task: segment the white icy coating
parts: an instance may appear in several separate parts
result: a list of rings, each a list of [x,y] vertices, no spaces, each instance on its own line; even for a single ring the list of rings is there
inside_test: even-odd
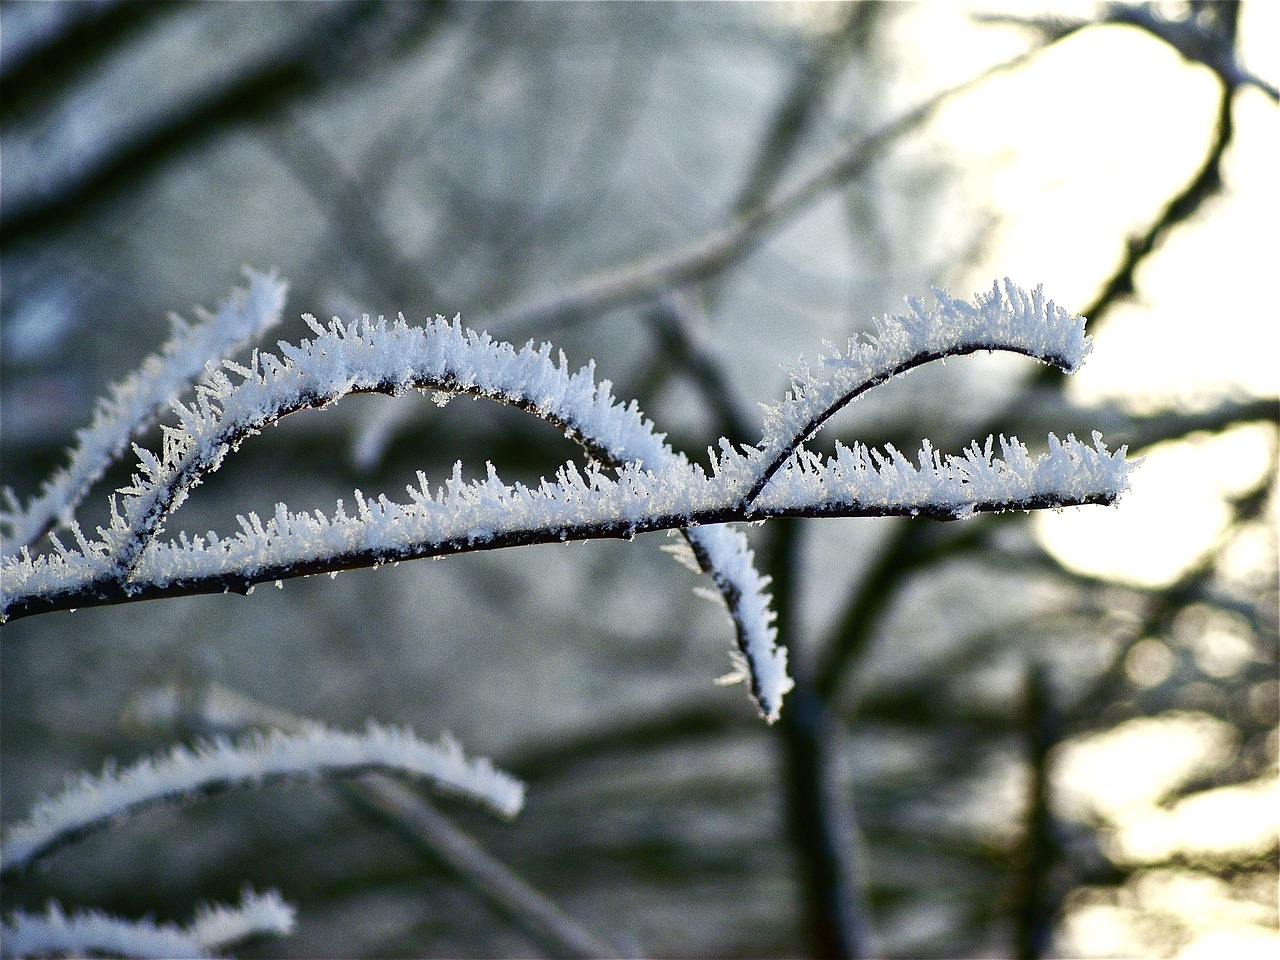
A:
[[[344,324],[335,319],[326,328],[307,317],[317,337],[298,346],[279,344],[284,359],[255,351],[248,367],[228,362],[224,367],[241,379],[237,385],[221,370],[197,388],[194,405],[174,404],[181,429],[165,428],[160,457],[135,445],[140,464],[100,542],[91,542],[73,525],[80,552],[76,566],[82,576],[129,576],[163,523],[202,476],[216,469],[229,451],[250,434],[296,410],[325,405],[353,392],[374,391],[397,394],[411,388],[456,391],[512,403],[563,427],[601,457],[613,463],[632,463],[651,469],[688,460],[673,451],[633,403],[623,406],[612,397],[610,381],[595,382],[593,363],[572,374],[562,353],[553,363],[549,344],[518,349],[439,318],[421,327],[380,319]],[[790,682],[786,675],[785,651],[777,647],[765,579],[758,574],[743,534],[729,529],[711,528],[687,534],[727,600],[743,653],[751,669],[752,691],[766,717],[775,719]],[[6,594],[19,589],[6,570]]]
[[[0,953],[5,958],[18,958],[52,956],[114,956],[152,960],[213,957],[212,953],[195,940],[181,927],[168,923],[157,924],[151,920],[129,921],[97,911],[78,911],[68,917],[57,903],[50,903],[43,914],[15,911],[4,925]]]
[[[1099,433],[1093,432],[1091,447],[1069,435],[1064,442],[1050,433],[1047,452],[1033,457],[1018,439],[999,437],[1000,458],[993,455],[997,441],[990,436],[982,447],[975,441],[960,455],[942,455],[926,440],[912,462],[891,445],[881,451],[858,444],[851,448],[838,443],[835,455],[825,461],[804,449],[769,484],[754,505],[760,512],[784,511],[804,503],[819,513],[840,514],[840,500],[830,498],[832,489],[849,490],[856,505],[868,511],[962,519],[984,509],[1012,509],[1096,500],[1110,503],[1127,489],[1131,465],[1125,458],[1126,448],[1108,452]]]
[[[758,573],[745,534],[728,524],[704,527],[685,529],[684,533],[696,557],[706,558],[704,564],[724,599],[730,616],[739,632],[739,651],[733,651],[734,675],[747,681],[763,717],[771,724],[780,716],[782,699],[795,685],[787,670],[787,651],[778,646],[771,595],[767,591],[770,580]]]
[[[189,925],[157,923],[149,919],[129,921],[97,911],[78,911],[68,916],[57,902],[50,902],[43,914],[15,910],[4,924],[0,955],[6,958],[53,956],[107,955],[134,958],[200,958],[213,956],[215,951],[255,935],[288,935],[294,928],[295,912],[274,890],[260,895],[246,888],[239,905],[202,905]]]
[[[671,449],[635,406],[615,402],[608,381],[595,382],[593,364],[571,374],[563,355],[553,363],[550,346],[515,348],[439,318],[421,328],[383,320],[323,326],[308,318],[317,338],[295,346],[279,344],[284,359],[255,351],[249,366],[223,364],[240,382],[220,372],[210,375],[190,406],[174,404],[181,428],[165,430],[161,455],[138,449],[139,469],[98,542],[71,526],[78,552],[51,538],[56,553],[7,559],[0,571],[5,613],[27,601],[114,591],[135,595],[202,582],[236,590],[271,579],[493,546],[683,528],[700,567],[708,571],[727,603],[755,698],[765,718],[774,719],[787,689],[786,652],[777,646],[767,582],[756,570],[744,536],[723,522],[783,515],[963,517],[980,510],[1005,510],[1112,501],[1128,486],[1125,450],[1109,454],[1095,433],[1093,446],[1050,436],[1048,453],[1033,458],[1017,440],[1000,440],[1002,459],[994,459],[994,440],[945,459],[927,444],[913,463],[891,448],[882,454],[857,445],[824,462],[799,446],[831,413],[869,388],[928,360],[986,349],[1014,350],[1074,371],[1089,350],[1082,319],[1006,281],[969,304],[940,293],[932,309],[911,300],[911,315],[881,320],[874,340],[850,343],[846,353],[795,373],[789,397],[766,411],[766,433],[759,446],[737,450],[724,440],[708,474]],[[565,429],[599,458],[582,471],[571,463],[535,488],[504,484],[490,465],[485,480],[463,482],[460,463],[442,488],[433,489],[421,473],[405,504],[355,493],[353,513],[340,500],[333,514],[292,512],[281,503],[265,521],[253,513],[241,518],[239,534],[156,539],[168,515],[246,436],[294,411],[326,405],[352,392],[399,393],[408,389],[461,392],[514,404]]]
[[[51,476],[25,508],[20,505],[10,491],[5,491],[8,509],[0,512],[0,528],[5,529],[5,553],[14,554],[20,546],[32,544],[51,524],[67,521],[86,491],[126,447],[131,437],[140,432],[202,373],[210,359],[226,357],[279,322],[287,287],[275,274],[248,272],[248,287],[239,289],[211,315],[197,310],[199,322],[193,325],[174,315],[172,338],[155,354],[148,356],[134,374],[108,388],[108,397],[100,400],[91,425],[77,433],[77,442],[68,465]]]
[[[350,553],[368,554],[365,563],[474,549],[533,531],[538,543],[588,527],[605,536],[750,517],[757,519],[790,514],[842,516],[927,515],[958,519],[978,510],[1020,509],[1116,499],[1127,487],[1129,470],[1124,448],[1111,454],[1096,433],[1093,445],[1050,437],[1048,452],[1032,457],[1018,440],[1000,440],[1004,460],[992,458],[994,441],[942,459],[927,443],[913,463],[898,452],[842,447],[825,463],[806,451],[778,474],[748,513],[736,482],[687,463],[673,463],[654,473],[629,464],[612,477],[595,468],[583,473],[571,463],[535,488],[504,484],[490,465],[487,479],[464,482],[459,465],[443,487],[433,491],[421,473],[418,485],[408,487],[409,503],[394,503],[384,496],[369,500],[357,491],[354,515],[341,501],[333,514],[291,512],[281,503],[266,521],[252,513],[241,519],[242,531],[230,537],[180,535],[178,540],[151,544],[129,581],[139,591],[183,581],[214,577],[255,582],[324,557],[337,561]],[[69,551],[10,564],[5,570],[8,603],[77,588],[101,568],[99,562]],[[717,528],[695,528],[701,535]]]
[[[419,740],[408,730],[370,725],[364,734],[349,734],[311,723],[299,733],[254,733],[232,742],[222,738],[190,749],[179,746],[161,758],[148,758],[119,772],[109,767],[98,777],[82,776],[57,795],[37,802],[27,819],[6,828],[0,846],[0,868],[5,872],[21,869],[58,844],[139,809],[159,803],[195,796],[208,791],[288,777],[348,775],[373,769],[432,780],[438,788],[478,801],[505,816],[514,816],[523,804],[523,785],[482,758],[468,761],[458,744],[447,736],[436,745]]]
[[[260,895],[246,888],[238,905],[230,906],[223,904],[201,905],[193,918],[186,926],[186,930],[193,939],[207,949],[214,950],[230,946],[252,937],[268,934],[284,936],[293,931],[296,911],[274,889]]]
[[[1045,297],[1041,286],[1028,293],[1007,278],[993,283],[989,292],[976,294],[972,303],[957,299],[935,287],[936,304],[930,308],[917,298],[907,298],[909,313],[878,318],[874,335],[866,340],[850,339],[845,353],[819,358],[816,373],[802,362],[792,373],[791,390],[782,402],[764,406],[765,437],[757,450],[747,450],[747,457],[726,466],[753,481],[772,470],[831,415],[863,391],[928,360],[986,349],[1018,352],[1073,373],[1091,350],[1091,341],[1084,333],[1084,319],[1067,311]],[[760,483],[752,487],[751,500],[760,493]]]

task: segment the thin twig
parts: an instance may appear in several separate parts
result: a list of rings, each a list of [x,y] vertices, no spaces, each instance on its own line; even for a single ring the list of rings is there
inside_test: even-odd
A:
[[[840,749],[845,731],[815,688],[801,633],[799,582],[804,550],[803,526],[798,518],[784,518],[770,523],[766,551],[779,639],[787,650],[794,686],[778,727],[782,752],[780,778],[786,800],[788,834],[797,854],[808,934],[818,956],[860,957],[870,955],[870,912],[849,796],[840,792]],[[664,352],[688,374],[694,386],[703,396],[717,421],[716,431],[731,439],[750,435],[742,401],[734,393],[722,361],[703,341],[690,300],[676,293],[666,295],[648,317],[664,344]]]
[[[470,884],[474,890],[556,954],[577,958],[624,957],[624,952],[584,928],[558,906],[482,848],[477,841],[446,818],[416,792],[384,774],[365,774],[356,780],[332,783],[360,806],[392,825],[421,849],[447,865]],[[127,719],[150,728],[184,727],[203,735],[237,732],[253,727],[267,727],[290,731],[304,726],[302,718],[271,708],[237,692],[215,686],[195,694],[172,687],[151,691],[135,700]]]
[[[737,522],[750,522],[787,517],[907,517],[945,521],[959,519],[956,509],[913,502],[870,506],[850,501],[812,505],[746,506],[740,502],[723,506],[626,518],[512,528],[480,540],[467,535],[404,546],[360,546],[311,558],[300,557],[252,565],[235,572],[203,574],[148,581],[122,578],[113,573],[92,577],[65,591],[14,598],[3,609],[7,621],[50,612],[184,596],[233,593],[248,594],[258,584],[378,566],[410,560],[533,545],[608,539],[630,539],[644,533]],[[980,501],[965,505],[964,514],[1034,510],[1091,504],[1105,505],[1114,501],[1115,493],[1097,492],[1070,501],[1060,496],[1033,495],[1013,500]]]
[[[509,339],[519,332],[581,322],[610,308],[647,299],[666,289],[681,287],[711,278],[744,257],[763,241],[767,232],[808,207],[831,189],[855,177],[885,155],[889,145],[924,123],[951,99],[1027,62],[1040,52],[1038,48],[1013,57],[935,95],[870,134],[846,146],[792,186],[783,189],[728,226],[678,250],[656,256],[646,262],[589,279],[573,289],[549,295],[501,312],[484,322],[486,328]]]

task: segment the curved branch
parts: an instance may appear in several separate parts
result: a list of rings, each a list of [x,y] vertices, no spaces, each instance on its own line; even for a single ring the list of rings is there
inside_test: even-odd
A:
[[[42,915],[16,910],[4,925],[5,957],[83,956],[113,956],[141,958],[210,957],[242,940],[266,934],[286,935],[293,931],[295,910],[273,890],[261,896],[246,888],[238,905],[201,905],[190,922],[184,926],[150,920],[127,921],[96,911],[77,911],[68,916],[57,903],[51,902]]]
[[[454,869],[478,894],[544,944],[553,956],[599,958],[626,956],[617,947],[587,929],[481,845],[408,785],[386,775],[374,773],[334,784],[362,808],[393,826],[419,849]],[[145,691],[130,706],[130,719],[152,733],[171,735],[175,729],[204,736],[240,733],[249,728],[269,726],[291,732],[305,728],[307,721],[225,688],[211,687],[196,694],[175,686]]]
[[[27,819],[5,829],[0,849],[0,873],[7,875],[19,871],[54,850],[124,817],[160,804],[288,778],[324,776],[351,776],[372,770],[431,780],[441,789],[478,801],[503,816],[513,817],[523,804],[523,785],[482,759],[468,761],[455,741],[445,737],[438,745],[421,741],[409,731],[370,724],[364,735],[350,735],[310,723],[297,733],[253,733],[234,742],[218,738],[191,751],[179,746],[163,758],[144,760],[119,772],[109,768],[98,778],[85,777],[56,796],[38,803]]]
[[[222,539],[214,535],[153,544],[132,575],[124,579],[96,559],[70,552],[7,563],[3,614],[8,620],[50,611],[185,595],[234,592],[247,593],[255,584],[429,557],[546,543],[632,537],[640,533],[777,517],[911,517],[942,520],[962,519],[976,513],[1113,503],[1127,486],[1129,467],[1123,449],[1110,454],[1095,434],[1094,446],[1050,438],[1050,451],[1033,459],[1017,440],[1001,440],[1006,459],[992,459],[992,441],[944,460],[926,444],[913,465],[897,452],[841,447],[825,465],[810,455],[789,469],[749,508],[731,486],[692,465],[672,465],[657,473],[628,465],[614,480],[597,471],[584,476],[571,464],[561,469],[555,484],[544,481],[537,490],[503,484],[491,467],[488,479],[466,485],[459,466],[439,494],[431,494],[422,475],[409,504],[395,505],[382,496],[372,502],[357,491],[358,515],[348,516],[340,500],[334,516],[290,512],[282,503],[267,523],[251,513],[236,537]]]
[[[806,365],[792,373],[792,386],[784,402],[765,408],[765,436],[758,453],[750,450],[746,459],[758,473],[745,495],[748,504],[753,503],[794,452],[835,413],[870,389],[923,364],[948,357],[997,350],[1020,353],[1072,373],[1081,365],[1091,349],[1091,341],[1084,333],[1084,317],[1075,316],[1044,297],[1042,286],[1028,293],[1005,278],[1003,285],[995,281],[989,293],[977,295],[973,303],[960,301],[935,288],[936,305],[929,310],[916,298],[907,299],[912,314],[877,319],[875,336],[867,342],[850,341],[845,355],[818,358],[823,374],[817,377]]]
[[[152,424],[163,409],[202,373],[210,359],[231,355],[279,323],[288,286],[273,272],[264,274],[246,271],[249,287],[235,290],[212,316],[197,310],[200,323],[193,326],[174,316],[174,337],[156,353],[148,356],[131,376],[108,388],[109,397],[99,402],[91,425],[77,434],[78,445],[72,451],[69,464],[52,475],[24,508],[6,489],[9,509],[0,511],[0,526],[5,527],[13,544],[31,547],[59,522],[67,523],[88,490],[124,450],[130,440]]]
[[[107,576],[126,580],[138,566],[147,547],[195,486],[249,436],[295,412],[324,407],[347,395],[365,393],[399,394],[411,389],[467,394],[492,399],[524,410],[564,430],[597,460],[615,466],[630,464],[649,469],[688,464],[685,456],[675,453],[633,403],[625,406],[614,400],[608,381],[596,382],[592,363],[572,375],[563,356],[553,364],[550,345],[517,349],[439,318],[423,327],[410,327],[401,320],[344,324],[335,319],[327,329],[308,317],[317,338],[295,347],[280,345],[286,360],[256,351],[248,368],[230,362],[224,366],[244,379],[236,386],[220,371],[197,391],[195,408],[175,404],[183,430],[167,430],[161,457],[136,447],[141,467],[128,488],[100,549],[75,531],[84,556],[97,556]],[[740,654],[745,660],[752,694],[765,718],[776,718],[789,683],[784,652],[777,647],[766,580],[757,573],[745,537],[731,529],[685,530],[702,570],[711,575],[729,610]]]
[[[1081,319],[1007,281],[969,304],[939,292],[935,309],[910,300],[912,315],[883,319],[872,342],[851,342],[845,355],[824,360],[825,379],[801,369],[786,400],[766,411],[764,439],[741,453],[723,439],[709,476],[671,448],[634,406],[615,402],[608,381],[595,382],[593,363],[571,375],[563,355],[553,364],[550,345],[518,349],[439,318],[422,328],[383,320],[324,326],[306,317],[317,337],[296,346],[280,343],[284,359],[255,351],[249,367],[223,361],[239,382],[216,370],[196,390],[195,405],[173,404],[181,428],[166,428],[160,457],[136,446],[140,467],[96,543],[73,524],[78,554],[50,537],[58,555],[6,559],[0,619],[56,609],[186,593],[246,590],[255,583],[428,556],[560,540],[626,536],[659,529],[680,529],[726,601],[753,696],[766,720],[775,720],[791,682],[773,623],[767,579],[759,575],[744,535],[716,524],[778,516],[918,516],[952,520],[975,512],[1112,501],[1128,483],[1123,450],[1111,456],[1095,433],[1093,447],[1049,437],[1050,453],[1033,461],[1019,442],[1000,439],[1004,460],[993,461],[993,440],[945,460],[926,442],[915,467],[890,446],[885,453],[841,446],[826,464],[800,446],[838,408],[878,383],[929,360],[986,349],[1018,351],[1072,371],[1090,350]],[[358,515],[348,518],[340,500],[334,516],[293,514],[281,503],[265,526],[255,514],[239,518],[243,533],[228,541],[213,535],[158,544],[165,521],[199,482],[248,436],[296,411],[323,407],[354,392],[400,394],[408,388],[458,392],[506,402],[560,427],[615,471],[608,476],[593,462],[585,477],[570,463],[536,490],[503,484],[491,466],[484,482],[464,484],[460,466],[437,495],[422,474],[408,504],[366,500],[357,490]]]

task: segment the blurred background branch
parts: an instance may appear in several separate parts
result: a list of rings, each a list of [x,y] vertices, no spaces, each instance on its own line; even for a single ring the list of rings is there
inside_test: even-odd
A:
[[[426,854],[453,870],[482,897],[506,914],[555,956],[590,958],[620,957],[626,954],[582,928],[553,903],[485,851],[472,837],[457,827],[416,790],[393,777],[371,772],[352,780],[333,780],[330,786],[367,814],[389,825]],[[124,724],[138,734],[175,739],[230,737],[251,729],[294,731],[303,729],[305,721],[227,689],[215,686],[197,690],[173,686],[141,691],[127,707]]]

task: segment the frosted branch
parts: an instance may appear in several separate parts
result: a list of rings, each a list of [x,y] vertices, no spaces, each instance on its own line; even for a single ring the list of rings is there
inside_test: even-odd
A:
[[[293,931],[295,910],[282,900],[278,892],[272,890],[260,896],[246,887],[239,905],[229,906],[223,904],[201,905],[185,929],[196,942],[210,950],[220,950],[265,934],[286,935]]]
[[[295,912],[274,890],[262,895],[246,889],[239,905],[201,905],[192,921],[184,926],[148,920],[128,921],[97,911],[78,911],[68,916],[57,903],[51,902],[42,915],[19,910],[12,913],[3,927],[3,956],[7,958],[100,955],[134,958],[199,958],[213,956],[215,952],[249,938],[266,935],[286,935],[293,931]]]
[[[609,381],[595,382],[593,364],[571,375],[563,355],[553,364],[550,344],[520,350],[439,318],[421,327],[411,327],[402,320],[346,323],[334,319],[326,329],[307,316],[317,338],[297,346],[280,343],[284,359],[255,351],[249,368],[229,363],[226,368],[243,379],[237,385],[221,373],[198,392],[195,407],[177,406],[181,429],[167,431],[161,457],[139,448],[140,469],[123,493],[122,512],[110,531],[113,563],[124,572],[133,567],[148,543],[203,476],[217,468],[228,453],[265,426],[301,410],[322,408],[352,393],[382,393],[395,396],[413,388],[486,397],[522,408],[569,432],[600,458],[613,462],[651,461],[675,456],[633,405],[625,408],[612,399]]]
[[[406,784],[376,773],[345,785],[352,796],[387,820],[430,855],[454,868],[478,893],[500,911],[512,917],[547,947],[552,956],[601,958],[627,955],[589,931],[499,860]],[[202,733],[236,731],[255,726],[271,726],[286,730],[299,729],[306,721],[232,690],[214,685],[197,692],[175,685],[143,691],[134,697],[128,709],[129,721],[156,735],[171,735],[175,729],[195,730]]]
[[[785,516],[918,516],[953,520],[976,512],[1112,502],[1128,483],[1124,452],[1049,437],[1049,453],[1033,459],[1019,442],[1000,440],[1003,459],[994,459],[993,441],[946,459],[926,444],[913,465],[892,447],[881,453],[857,446],[824,463],[801,446],[834,412],[880,383],[929,361],[987,349],[1027,354],[1071,373],[1089,353],[1081,319],[1006,280],[968,304],[939,291],[933,308],[910,300],[910,314],[879,320],[875,337],[793,373],[791,390],[782,402],[766,409],[763,441],[740,450],[723,440],[708,473],[673,450],[635,406],[614,401],[608,380],[596,382],[593,363],[572,374],[563,355],[553,362],[549,345],[516,348],[439,318],[419,328],[398,321],[309,323],[317,336],[296,346],[280,343],[281,357],[255,350],[248,367],[227,361],[198,388],[192,405],[174,404],[179,426],[165,429],[160,455],[138,448],[139,470],[112,506],[111,525],[92,541],[73,523],[77,551],[51,536],[52,552],[3,560],[0,620],[53,610],[195,593],[248,591],[257,583],[417,558],[538,543],[616,537],[672,528],[684,531],[700,567],[711,575],[735,625],[743,670],[763,716],[774,720],[789,687],[785,649],[778,648],[767,586],[741,533],[720,524]],[[584,472],[571,463],[535,487],[504,484],[490,464],[485,480],[464,482],[460,463],[443,486],[433,487],[421,472],[403,504],[355,493],[352,515],[341,500],[332,514],[292,512],[281,503],[265,521],[253,512],[240,519],[240,533],[159,539],[166,520],[193,488],[247,437],[293,412],[324,407],[351,393],[399,394],[410,389],[469,394],[510,404],[556,425],[592,453]]]
[[[74,529],[83,553],[100,574],[130,583],[145,550],[193,487],[248,436],[294,412],[322,407],[352,393],[400,394],[410,389],[463,393],[495,400],[523,409],[562,429],[598,459],[611,465],[634,464],[652,469],[688,461],[669,447],[634,405],[615,402],[609,381],[596,382],[593,363],[572,374],[562,353],[553,363],[550,345],[515,347],[440,319],[415,328],[401,320],[344,324],[334,319],[326,329],[308,317],[317,337],[297,347],[280,344],[284,359],[255,351],[249,368],[227,362],[226,369],[242,380],[237,385],[223,372],[198,389],[195,406],[175,405],[183,429],[166,429],[160,457],[136,446],[140,465],[101,544],[90,544]],[[765,717],[775,719],[787,688],[785,651],[778,649],[769,611],[768,581],[758,575],[744,537],[729,530],[687,532],[701,563],[726,599],[741,654],[748,662],[752,693]]]
[[[174,315],[172,337],[158,353],[148,356],[135,373],[108,388],[108,396],[99,401],[91,426],[77,433],[77,444],[67,465],[52,475],[25,508],[6,490],[9,509],[0,512],[0,525],[9,540],[4,553],[16,553],[19,547],[32,545],[59,522],[66,523],[89,488],[124,450],[131,439],[149,426],[174,397],[185,391],[213,359],[229,356],[279,322],[287,286],[274,274],[247,273],[248,289],[238,289],[212,315],[197,310],[199,322],[193,325]]]
[[[571,463],[536,488],[504,484],[490,465],[487,479],[466,483],[458,465],[452,479],[434,493],[421,473],[407,503],[395,504],[382,495],[373,501],[356,492],[357,510],[352,517],[341,500],[333,514],[291,512],[281,503],[268,521],[250,513],[234,537],[186,537],[152,545],[126,584],[99,572],[99,563],[70,551],[15,562],[6,567],[5,615],[12,618],[48,610],[168,596],[247,590],[257,583],[426,557],[535,544],[631,536],[646,532],[787,516],[830,517],[909,516],[948,520],[985,512],[1113,502],[1127,486],[1129,469],[1124,448],[1111,454],[1096,434],[1092,448],[1070,437],[1060,442],[1051,438],[1049,452],[1033,458],[1017,440],[1001,441],[1006,460],[992,459],[992,443],[943,460],[928,444],[912,463],[891,448],[883,454],[863,447],[845,448],[824,464],[809,454],[785,468],[751,508],[743,502],[736,476],[707,475],[698,465],[672,464],[655,473],[629,464],[612,477],[595,468],[583,474]]]
[[[1032,357],[1073,374],[1091,350],[1091,342],[1084,332],[1084,320],[1046,299],[1040,286],[1028,294],[1007,278],[969,304],[935,288],[936,305],[928,309],[917,297],[906,300],[911,313],[877,319],[875,335],[866,341],[850,340],[845,353],[818,359],[818,373],[802,363],[792,374],[791,388],[783,402],[765,407],[765,436],[758,450],[749,450],[744,460],[726,449],[726,461],[737,461],[737,468],[752,479],[745,500],[752,503],[796,449],[838,411],[870,389],[931,361],[983,351],[1008,351]]]
[[[457,743],[446,737],[437,745],[419,740],[409,731],[371,725],[363,735],[352,735],[311,724],[301,733],[254,733],[233,742],[220,738],[190,750],[179,746],[163,758],[144,760],[119,772],[109,767],[99,777],[82,777],[56,796],[38,802],[27,819],[7,828],[0,844],[0,870],[5,874],[22,869],[59,846],[92,832],[117,819],[156,805],[286,778],[353,775],[372,770],[430,780],[440,789],[472,799],[503,815],[514,816],[523,803],[523,785],[482,759],[467,760]]]

